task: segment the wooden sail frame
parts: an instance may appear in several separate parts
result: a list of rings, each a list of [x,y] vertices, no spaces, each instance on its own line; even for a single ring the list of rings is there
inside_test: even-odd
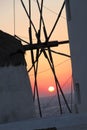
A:
[[[60,42],[56,41],[50,41],[50,38],[55,29],[58,22],[60,18],[65,5],[65,0],[64,1],[57,17],[53,27],[49,35],[47,35],[47,32],[44,20],[42,15],[43,9],[43,0],[41,0],[41,6],[38,0],[36,0],[36,1],[38,8],[40,14],[39,27],[38,31],[37,31],[31,18],[31,0],[28,0],[29,6],[29,11],[27,10],[25,5],[23,1],[24,0],[20,0],[20,1],[27,16],[29,20],[29,35],[30,45],[29,43],[25,41],[28,45],[25,45],[24,48],[25,51],[28,50],[26,51],[30,50],[31,52],[32,65],[28,71],[29,72],[33,67],[34,69],[34,75],[35,79],[34,84],[34,100],[35,98],[35,93],[37,94],[37,98],[39,109],[40,117],[42,117],[41,107],[40,103],[38,87],[37,78],[38,67],[39,61],[38,63],[39,58],[41,55],[43,53],[48,62],[54,76],[55,83],[56,87],[57,95],[58,100],[60,109],[60,114],[63,114],[62,105],[61,106],[60,94],[59,94],[60,92],[63,98],[67,108],[70,113],[72,113],[72,112],[66,99],[60,84],[57,77],[54,65],[52,53],[51,47],[60,45],[69,43],[69,40],[61,41]],[[33,44],[32,37],[32,27],[34,30],[36,35],[37,43],[35,44]],[[41,36],[41,26],[43,26],[43,32],[45,37],[45,41],[46,42],[42,43],[40,38]],[[36,59],[34,59],[34,54],[33,50],[36,49]],[[61,52],[60,55],[62,55],[66,56],[70,58],[70,56],[62,54]],[[15,35],[18,39],[20,39],[19,37]],[[47,49],[48,51],[48,56],[47,53]],[[57,53],[56,51],[55,53]],[[14,3],[15,5],[15,2]],[[15,12],[15,9],[14,10]],[[14,14],[15,16],[15,13]],[[15,26],[14,27],[15,29]]]

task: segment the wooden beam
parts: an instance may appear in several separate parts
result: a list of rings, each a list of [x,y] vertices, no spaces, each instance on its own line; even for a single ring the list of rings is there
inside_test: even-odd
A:
[[[35,43],[36,44],[23,45],[24,52],[25,51],[37,49],[47,48],[50,47],[54,47],[58,46],[58,41],[51,41],[49,42],[45,43],[47,42],[45,42],[37,44]]]

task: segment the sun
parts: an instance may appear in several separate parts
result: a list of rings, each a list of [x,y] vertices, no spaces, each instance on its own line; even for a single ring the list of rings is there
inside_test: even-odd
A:
[[[48,89],[49,92],[54,92],[55,88],[54,90],[54,86],[49,86]]]

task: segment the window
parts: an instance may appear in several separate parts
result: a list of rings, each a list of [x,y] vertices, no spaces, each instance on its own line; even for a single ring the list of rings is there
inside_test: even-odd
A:
[[[76,92],[77,102],[79,104],[81,104],[81,100],[80,89],[79,83],[75,83],[75,88]]]

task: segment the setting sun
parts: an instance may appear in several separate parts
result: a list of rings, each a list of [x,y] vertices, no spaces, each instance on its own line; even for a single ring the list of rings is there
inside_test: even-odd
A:
[[[49,92],[54,92],[54,90],[55,90],[53,86],[49,86],[48,89]]]

